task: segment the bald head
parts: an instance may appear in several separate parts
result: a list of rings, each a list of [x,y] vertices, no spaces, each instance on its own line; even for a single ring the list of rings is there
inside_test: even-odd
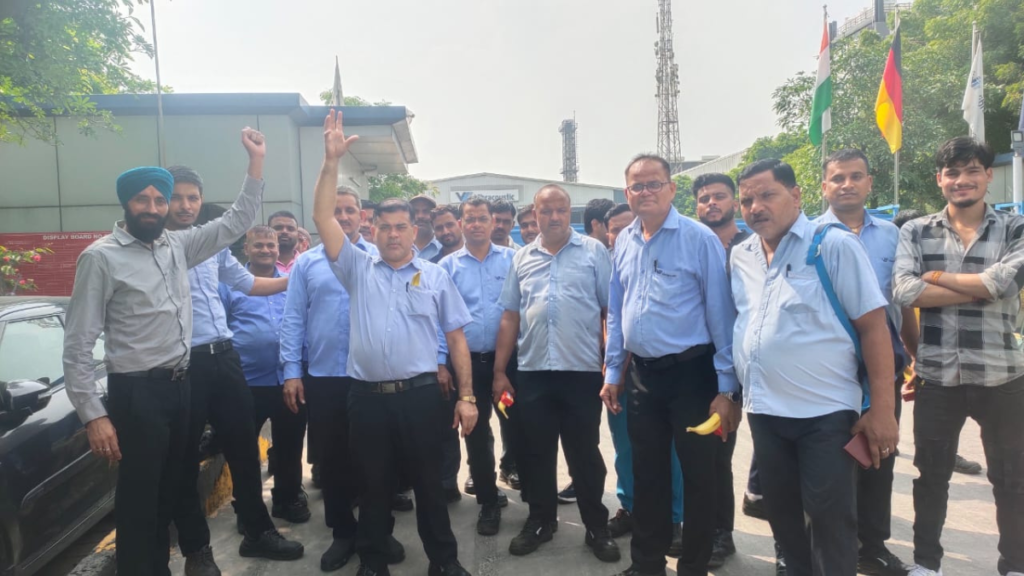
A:
[[[571,198],[568,192],[560,186],[556,184],[548,184],[539,189],[534,198],[534,204],[537,204],[542,199],[546,199],[554,197],[562,197],[566,202],[571,204]]]

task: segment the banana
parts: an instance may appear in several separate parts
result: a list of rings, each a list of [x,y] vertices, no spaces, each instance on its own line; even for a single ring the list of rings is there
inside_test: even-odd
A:
[[[687,427],[686,431],[698,434],[699,435],[708,435],[721,429],[721,420],[719,415],[715,412],[708,420],[696,427]]]

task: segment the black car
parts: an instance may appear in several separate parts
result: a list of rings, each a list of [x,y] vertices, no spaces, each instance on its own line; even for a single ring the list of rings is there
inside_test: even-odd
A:
[[[62,363],[66,298],[0,297],[0,576],[27,576],[33,574],[95,524],[113,510],[117,469],[91,453],[86,432],[65,391]],[[94,352],[94,378],[106,396],[106,371],[103,362],[103,342],[101,338]]]

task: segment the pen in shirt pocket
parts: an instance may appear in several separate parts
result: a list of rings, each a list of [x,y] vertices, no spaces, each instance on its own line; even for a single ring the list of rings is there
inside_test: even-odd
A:
[[[785,272],[785,276],[787,279],[790,275],[792,268],[791,264],[787,264],[786,267]]]

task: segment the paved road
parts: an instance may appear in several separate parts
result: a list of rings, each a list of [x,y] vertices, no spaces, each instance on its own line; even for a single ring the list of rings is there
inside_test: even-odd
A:
[[[614,566],[598,561],[583,544],[584,532],[576,506],[560,506],[560,527],[552,542],[543,545],[539,551],[525,558],[512,558],[508,552],[509,541],[519,531],[527,515],[527,508],[518,499],[518,493],[505,488],[510,497],[510,506],[504,510],[502,529],[497,537],[480,537],[474,532],[478,507],[469,496],[450,507],[453,527],[459,540],[461,562],[476,576],[548,575],[569,576],[611,575],[628,567],[629,537],[619,539],[624,559]],[[984,476],[955,475],[950,493],[948,518],[944,535],[946,554],[944,573],[959,576],[995,575],[997,534],[992,491]],[[330,544],[330,534],[323,523],[323,508],[319,491],[309,489],[313,518],[308,524],[290,526],[278,519],[280,531],[305,543],[306,555],[297,562],[281,563],[239,558],[236,551],[240,538],[234,531],[235,516],[229,504],[210,520],[216,557],[225,576],[238,576],[319,574],[319,557]],[[774,575],[774,556],[768,523],[741,515],[738,504],[735,538],[739,553],[713,573],[717,576]],[[893,537],[889,547],[906,561],[912,560],[912,533],[913,513],[911,483],[917,472],[913,466],[912,415],[908,414],[903,423],[903,442],[896,467],[896,481],[893,502]],[[414,513],[398,513],[395,536],[406,545],[407,560],[390,570],[396,576],[425,575],[428,564],[416,533]],[[746,424],[742,426],[734,461],[736,502],[742,497],[752,446]],[[609,470],[604,500],[612,514],[619,506],[614,494],[613,448],[607,427],[603,425],[601,445]],[[969,459],[984,462],[979,429],[969,421],[962,436],[960,453]],[[176,552],[172,559],[173,574],[182,574],[184,561]],[[355,560],[336,574],[352,576],[357,568]],[[559,486],[568,481],[564,464],[560,468]],[[265,498],[269,503],[271,482],[265,484]],[[464,464],[460,474],[460,486],[468,471]],[[674,573],[674,561],[669,559],[670,573]]]

